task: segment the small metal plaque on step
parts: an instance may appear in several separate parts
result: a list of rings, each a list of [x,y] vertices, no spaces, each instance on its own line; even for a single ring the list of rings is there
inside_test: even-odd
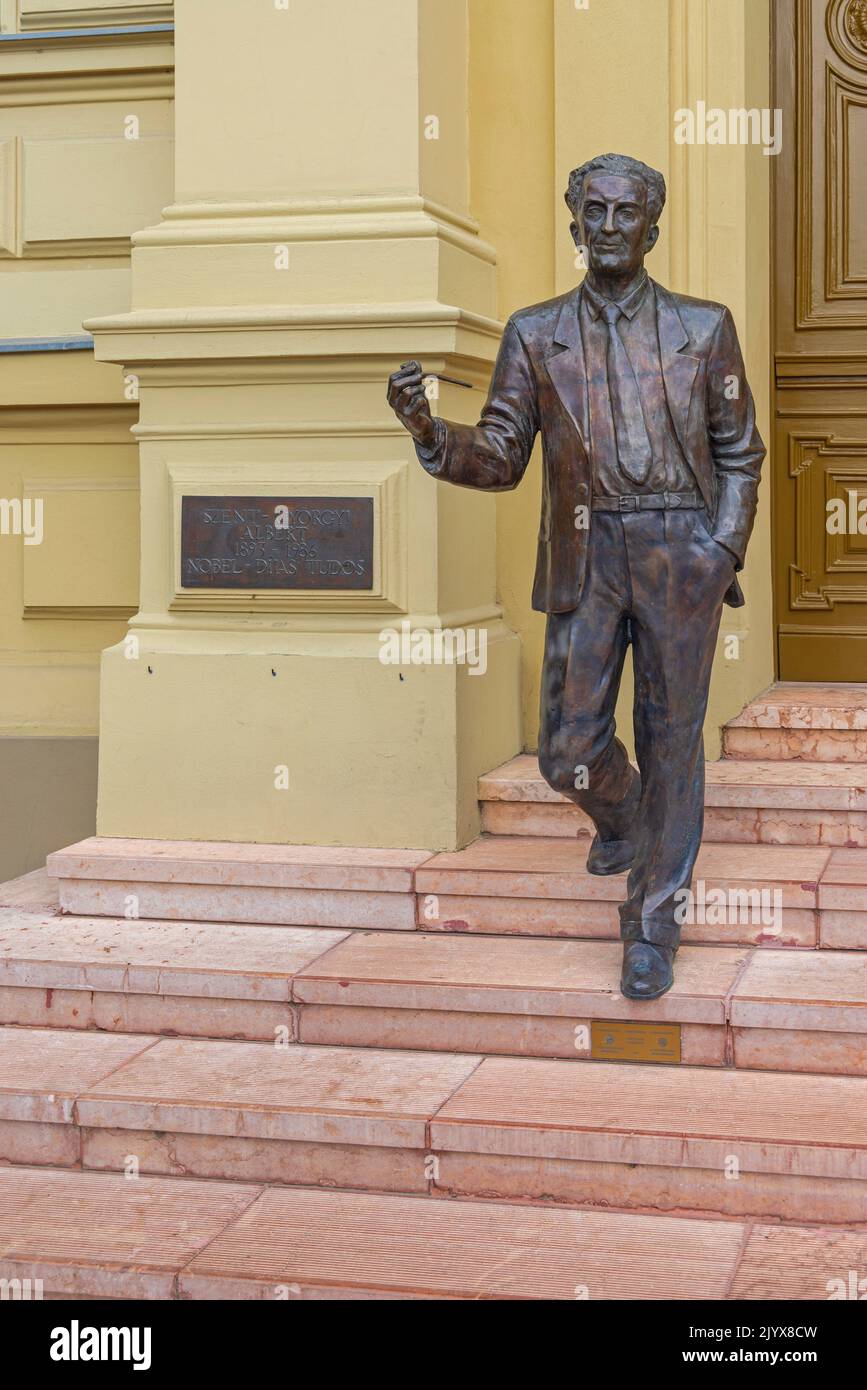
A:
[[[595,1060],[612,1060],[632,1062],[681,1063],[681,1024],[658,1024],[617,1021],[593,1020],[591,1024],[591,1058]]]

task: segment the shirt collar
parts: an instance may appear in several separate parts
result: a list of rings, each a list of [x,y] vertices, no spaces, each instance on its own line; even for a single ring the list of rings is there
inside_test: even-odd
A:
[[[624,299],[616,301],[622,313],[631,320],[637,312],[643,302],[649,281],[648,275],[646,271],[638,284]],[[593,289],[585,280],[582,286],[583,295],[592,319],[597,320],[606,303],[610,302]]]

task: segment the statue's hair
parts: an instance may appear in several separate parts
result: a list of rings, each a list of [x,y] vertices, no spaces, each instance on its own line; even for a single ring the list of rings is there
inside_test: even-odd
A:
[[[645,185],[647,192],[647,203],[651,226],[657,223],[666,202],[666,185],[663,175],[640,161],[629,156],[609,153],[593,158],[571,172],[565,200],[573,216],[577,216],[583,196],[583,188],[586,177],[592,172],[597,171],[640,179]]]

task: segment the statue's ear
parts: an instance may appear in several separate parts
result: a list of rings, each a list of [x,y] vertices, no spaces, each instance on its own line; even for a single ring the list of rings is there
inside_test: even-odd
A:
[[[648,251],[652,250],[656,243],[659,237],[659,228],[657,224],[655,224],[649,228],[647,236],[646,245],[647,252]]]
[[[573,220],[570,224],[570,231],[576,247],[580,247],[583,243],[581,231],[576,221]]]

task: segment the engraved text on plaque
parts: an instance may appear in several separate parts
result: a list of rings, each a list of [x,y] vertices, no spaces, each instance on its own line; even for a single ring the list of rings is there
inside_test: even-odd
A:
[[[370,590],[373,586],[373,499],[369,497],[319,497],[183,496],[182,501],[181,536],[181,587],[284,590]]]

